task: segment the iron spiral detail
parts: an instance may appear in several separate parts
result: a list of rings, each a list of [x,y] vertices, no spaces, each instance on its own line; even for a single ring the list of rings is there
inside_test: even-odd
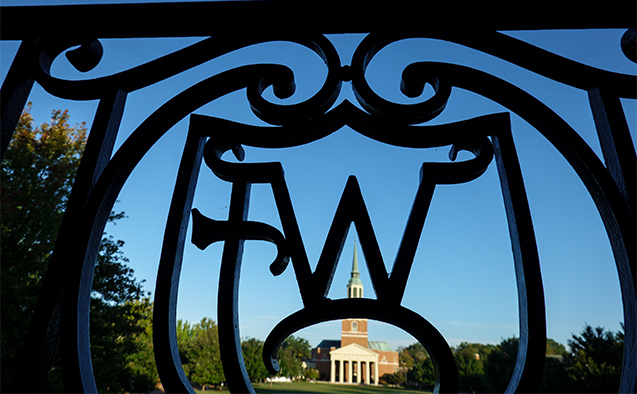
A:
[[[65,385],[68,392],[96,392],[89,345],[89,305],[98,244],[110,212],[123,186],[145,155],[178,121],[189,119],[189,128],[166,225],[155,292],[154,329],[155,359],[166,392],[193,392],[182,369],[176,337],[176,304],[187,229],[192,214],[194,244],[202,249],[215,242],[224,241],[218,300],[218,320],[224,371],[232,392],[254,392],[244,367],[241,353],[237,298],[244,241],[260,239],[276,244],[277,257],[269,263],[273,276],[292,268],[304,307],[276,324],[265,343],[263,359],[271,372],[277,369],[275,354],[283,339],[297,330],[320,322],[355,316],[379,320],[398,326],[420,340],[434,358],[440,392],[458,392],[457,372],[451,351],[443,336],[429,321],[401,304],[433,193],[437,185],[465,183],[480,177],[494,160],[497,166],[511,239],[520,309],[520,350],[507,392],[536,392],[542,375],[546,337],[545,301],[537,247],[524,184],[511,131],[510,112],[527,121],[560,152],[585,185],[600,214],[610,240],[620,281],[626,332],[621,391],[634,392],[637,368],[637,300],[635,294],[635,154],[620,149],[627,144],[612,117],[621,109],[620,98],[637,98],[636,78],[579,64],[499,33],[478,31],[473,34],[450,30],[436,32],[395,34],[370,33],[356,47],[350,63],[345,65],[329,39],[323,34],[286,34],[278,30],[258,35],[211,37],[152,61],[106,77],[67,81],[51,75],[52,64],[64,53],[71,64],[82,73],[94,69],[106,55],[99,37],[26,37],[2,88],[2,152],[3,156],[33,82],[58,98],[99,101],[86,148],[24,349],[38,361],[21,366],[21,381],[34,381],[29,391],[41,391],[57,344],[61,339]],[[312,272],[281,163],[259,163],[225,162],[221,156],[230,150],[240,162],[245,158],[244,147],[281,148],[304,145],[324,138],[346,126],[379,143],[412,148],[449,147],[450,163],[422,163],[418,187],[391,273],[386,270],[359,183],[354,175],[346,183],[316,268]],[[434,96],[414,104],[398,104],[382,98],[370,87],[365,71],[380,50],[402,40],[421,37],[449,41],[493,55],[548,78],[587,92],[606,158],[612,165],[604,165],[585,141],[556,113],[527,92],[502,79],[469,67],[437,62],[414,62],[404,69],[399,89],[408,97],[418,97],[426,84],[434,88]],[[274,41],[289,41],[303,46],[316,54],[328,71],[320,89],[310,98],[297,104],[276,104],[262,96],[271,85],[277,98],[289,98],[296,89],[294,70],[279,64],[248,64],[212,75],[183,90],[153,111],[115,151],[115,143],[129,95],[243,47]],[[327,298],[345,236],[352,223],[356,226],[377,299],[332,300]],[[219,178],[233,185],[228,220],[209,219],[191,206],[202,161]],[[501,105],[508,110],[447,124],[427,125],[444,111],[455,88],[470,91]],[[256,126],[192,113],[205,105],[243,88],[252,112],[269,126]],[[282,228],[247,220],[252,184],[270,184]],[[634,27],[622,37],[622,51],[634,57]],[[338,101],[339,94],[350,85],[357,102]],[[473,159],[456,162],[459,150],[471,152]]]

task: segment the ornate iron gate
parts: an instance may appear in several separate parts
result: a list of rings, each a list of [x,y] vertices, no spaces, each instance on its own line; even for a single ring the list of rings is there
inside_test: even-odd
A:
[[[28,335],[24,352],[37,361],[22,365],[19,380],[32,383],[25,391],[41,391],[61,336],[65,386],[69,392],[95,392],[87,329],[92,280],[98,244],[113,204],[134,167],[173,124],[189,115],[190,126],[166,228],[155,295],[154,334],[157,366],[167,392],[192,392],[179,361],[175,331],[176,300],[186,228],[193,212],[193,242],[202,249],[215,242],[224,240],[218,303],[218,320],[224,370],[232,392],[254,392],[243,364],[238,327],[237,290],[244,240],[259,239],[274,243],[279,253],[269,269],[277,276],[291,263],[305,308],[279,322],[265,342],[264,363],[275,372],[277,348],[288,335],[301,328],[323,321],[355,316],[388,322],[409,332],[426,346],[436,363],[439,392],[457,392],[457,371],[446,339],[423,317],[400,305],[433,191],[437,185],[462,183],[479,177],[494,158],[500,176],[514,255],[520,310],[520,351],[508,392],[535,392],[542,377],[546,336],[544,296],[534,232],[507,112],[498,113],[445,125],[425,125],[443,111],[452,89],[462,88],[497,102],[535,127],[565,158],[585,184],[604,222],[616,261],[624,309],[625,345],[620,392],[634,392],[637,372],[637,303],[635,295],[635,152],[619,98],[637,98],[637,78],[583,66],[495,31],[499,30],[567,28],[628,28],[621,45],[626,55],[635,62],[635,4],[618,13],[610,9],[556,10],[534,3],[532,9],[510,15],[496,4],[458,10],[451,5],[435,4],[414,10],[409,2],[305,2],[251,1],[196,3],[2,8],[2,39],[23,41],[2,88],[2,152],[3,156],[34,81],[56,96],[74,100],[100,100],[91,132]],[[244,145],[267,148],[297,146],[321,139],[345,125],[370,138],[392,145],[418,148],[450,146],[452,161],[460,149],[472,152],[474,159],[456,163],[423,163],[419,186],[392,271],[386,271],[356,178],[349,178],[316,269],[311,272],[280,163],[245,164],[224,162],[221,154],[230,150],[242,161]],[[414,37],[427,37],[452,42],[490,54],[544,76],[587,92],[604,154],[605,165],[577,133],[552,110],[521,89],[490,74],[463,66],[431,62],[413,63],[404,70],[401,91],[416,98],[427,83],[435,89],[433,97],[421,103],[407,105],[388,102],[371,90],[364,71],[377,52],[391,43]],[[295,42],[317,53],[329,71],[320,92],[302,103],[284,106],[266,101],[261,94],[270,85],[282,99],[294,92],[293,71],[283,66],[264,64],[240,67],[209,77],[175,96],[146,119],[113,155],[113,149],[128,94],[185,71],[218,56],[252,44],[280,40]],[[82,45],[66,55],[78,71],[92,70],[102,59],[101,38],[167,37],[204,36],[212,37],[156,60],[109,77],[78,82],[60,80],[49,74],[52,61],[70,47]],[[357,227],[377,299],[330,300],[326,298],[346,233],[352,222]],[[209,220],[191,206],[201,160],[221,179],[232,184],[230,211],[227,221]],[[245,87],[254,113],[272,127],[246,125],[190,113],[204,104]],[[262,223],[247,221],[251,184],[264,183],[272,187],[283,231]],[[349,65],[344,65],[325,33],[371,32],[357,47]],[[348,102],[333,106],[344,81],[350,82],[361,109]],[[79,23],[50,27],[45,23],[69,14],[84,17]],[[27,13],[31,22],[26,26],[19,23]]]

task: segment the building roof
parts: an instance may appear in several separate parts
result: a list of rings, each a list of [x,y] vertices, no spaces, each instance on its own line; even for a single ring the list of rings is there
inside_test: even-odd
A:
[[[341,346],[341,341],[339,340],[322,340],[317,347],[318,348],[332,348],[330,347],[340,348]]]
[[[368,348],[373,350],[386,351],[393,351],[393,349],[389,346],[387,342],[379,341],[368,341]]]
[[[354,359],[371,361],[378,362],[379,353],[373,351],[360,345],[355,343],[351,343],[343,347],[330,351],[330,353],[332,360],[337,359],[350,359],[353,357]]]

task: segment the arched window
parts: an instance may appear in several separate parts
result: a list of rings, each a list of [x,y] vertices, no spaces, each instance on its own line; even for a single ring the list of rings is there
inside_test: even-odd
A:
[[[351,330],[354,331],[358,331],[358,323],[357,321],[353,321],[351,325]]]

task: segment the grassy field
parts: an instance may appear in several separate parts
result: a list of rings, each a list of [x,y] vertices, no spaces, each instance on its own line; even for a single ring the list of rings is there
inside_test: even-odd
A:
[[[321,383],[314,383],[300,382],[298,383],[273,383],[270,385],[269,383],[254,385],[256,392],[260,394],[295,393],[331,393],[354,394],[424,394],[427,392],[402,388],[378,386],[379,387],[360,385],[344,385]]]
[[[426,394],[431,392],[392,387],[355,385],[342,385],[322,383],[315,383],[300,382],[296,383],[273,383],[253,384],[257,393],[262,394],[309,393],[328,393],[353,394]],[[209,394],[228,392],[225,390],[221,391],[217,390],[208,389],[204,392]],[[197,394],[201,393],[201,390],[196,390]]]

